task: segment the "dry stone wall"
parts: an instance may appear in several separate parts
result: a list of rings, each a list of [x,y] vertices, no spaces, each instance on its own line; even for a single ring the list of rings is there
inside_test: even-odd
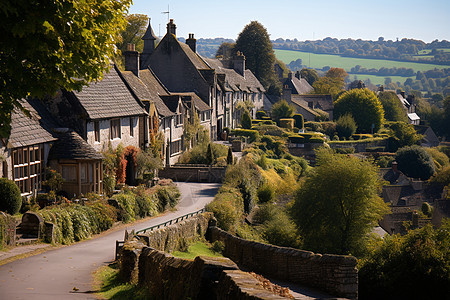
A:
[[[316,254],[312,252],[276,246],[245,240],[234,236],[216,227],[210,227],[208,231],[208,238],[212,241],[222,241],[225,245],[224,255],[232,260],[241,266],[270,277],[274,277],[281,280],[317,288],[337,296],[356,299],[358,295],[358,279],[356,266],[357,262],[355,257],[349,256],[321,254]]]

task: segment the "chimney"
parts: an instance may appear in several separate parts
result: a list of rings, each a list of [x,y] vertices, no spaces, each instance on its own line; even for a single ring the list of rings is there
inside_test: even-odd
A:
[[[283,86],[282,99],[283,99],[287,101],[288,103],[292,103],[291,102],[292,91],[288,84],[286,84]],[[291,73],[290,73],[291,75],[293,74]]]
[[[196,38],[195,40],[194,35],[195,34],[191,33],[190,32],[189,37],[186,41],[186,43],[191,49],[195,54],[196,52]]]
[[[125,56],[125,70],[128,71],[132,71],[138,78],[139,76],[139,54],[135,49],[135,45],[133,44],[127,44],[127,52],[126,50],[124,54]]]
[[[399,172],[398,169],[398,163],[395,161],[393,161],[392,164],[392,169],[394,173],[398,173]]]
[[[296,71],[295,76],[296,78],[300,80],[301,78],[301,76],[300,71]]]
[[[233,67],[236,72],[245,77],[245,57],[239,50],[233,58]]]
[[[170,21],[167,25],[167,31],[168,35],[169,33],[175,35],[176,37],[176,26],[173,22],[173,19],[170,19]]]
[[[292,80],[293,76],[292,77],[292,72],[289,72],[288,75],[288,80]]]

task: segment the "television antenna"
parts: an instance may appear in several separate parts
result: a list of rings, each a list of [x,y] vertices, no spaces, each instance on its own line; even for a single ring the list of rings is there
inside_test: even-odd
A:
[[[163,14],[167,14],[168,21],[169,23],[170,17],[170,13],[169,4],[168,7],[167,11],[161,12]]]

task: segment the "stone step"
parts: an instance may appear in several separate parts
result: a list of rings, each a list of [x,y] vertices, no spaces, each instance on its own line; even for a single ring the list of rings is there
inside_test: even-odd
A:
[[[16,245],[26,245],[35,244],[39,242],[39,239],[36,237],[17,237],[16,241]]]

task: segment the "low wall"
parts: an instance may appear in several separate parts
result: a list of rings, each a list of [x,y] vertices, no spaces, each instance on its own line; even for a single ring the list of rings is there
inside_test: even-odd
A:
[[[139,259],[139,284],[146,287],[149,291],[152,298],[159,299],[261,299],[286,299],[275,295],[263,289],[258,283],[258,281],[249,274],[239,270],[237,266],[234,262],[227,258],[196,257],[194,261],[174,257],[170,254],[147,247],[143,249]]]
[[[205,237],[210,221],[212,217],[212,213],[202,213],[195,217],[192,217],[179,223],[138,235],[139,239],[147,246],[161,251],[170,252],[182,249],[186,249],[187,245],[194,241]]]
[[[207,237],[211,241],[222,241],[225,245],[224,255],[228,257],[239,265],[261,274],[281,280],[308,286],[320,289],[336,296],[356,299],[358,295],[358,278],[356,266],[357,262],[355,257],[349,256],[321,254],[316,254],[312,252],[276,246],[245,240],[234,236],[216,227],[209,227]]]
[[[3,212],[0,212],[0,248],[6,246],[15,246],[16,242],[16,221],[14,217]]]
[[[224,167],[192,166],[185,165],[181,166],[175,166],[167,167],[162,170],[158,171],[158,176],[164,178],[169,178],[175,181],[190,182],[222,182],[225,176],[225,172],[226,168]]]

